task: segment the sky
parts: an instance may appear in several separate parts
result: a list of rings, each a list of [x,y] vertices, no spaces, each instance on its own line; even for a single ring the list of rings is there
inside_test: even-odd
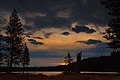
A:
[[[30,53],[30,66],[49,66],[60,65],[64,63],[64,57],[68,54],[66,53],[70,52],[75,62],[76,60],[76,54],[81,51],[83,52],[82,57],[83,58],[93,57],[97,56],[106,55],[110,55],[110,49],[106,48],[107,47],[106,43],[108,42],[107,40],[103,38],[105,31],[107,28],[107,21],[108,23],[110,17],[107,14],[107,9],[106,9],[100,4],[100,0],[1,0],[0,3],[0,25],[4,35],[4,30],[5,28],[8,24],[10,15],[13,11],[15,9],[17,10],[19,18],[21,19],[22,24],[25,31],[24,33],[26,37],[27,46],[28,46]]]

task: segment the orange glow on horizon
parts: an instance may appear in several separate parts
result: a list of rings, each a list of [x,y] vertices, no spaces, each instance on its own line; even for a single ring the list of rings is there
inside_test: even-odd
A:
[[[56,65],[65,65],[65,63],[63,62],[59,63]]]
[[[30,38],[36,40],[37,42],[41,42],[45,44],[43,45],[35,45],[28,42],[29,47],[31,51],[47,51],[45,50],[50,51],[59,50],[63,51],[61,50],[71,50],[86,49],[96,47],[94,44],[89,45],[82,43],[75,43],[78,41],[86,41],[90,39],[97,40],[101,40],[103,42],[107,42],[105,41],[107,40],[103,39],[103,35],[99,34],[99,32],[96,32],[91,34],[83,33],[85,32],[77,33],[73,32],[69,30],[67,30],[67,32],[71,33],[70,34],[66,36],[67,35],[62,35],[61,33],[66,31],[66,30],[51,28],[47,28],[47,29],[43,29],[41,30],[45,32],[45,33],[47,32],[48,33],[52,31],[54,34],[50,35],[49,38],[45,38],[43,34],[41,31],[37,31],[31,36],[34,38]],[[44,38],[45,39],[37,39],[33,37],[35,36],[40,37]],[[44,31],[46,30],[46,32]]]

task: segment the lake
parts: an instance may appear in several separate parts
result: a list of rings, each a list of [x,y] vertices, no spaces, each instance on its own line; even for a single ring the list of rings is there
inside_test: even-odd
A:
[[[32,71],[28,71],[24,72],[25,73],[37,74],[40,74],[49,75],[47,76],[51,75],[55,75],[62,74],[62,72],[60,71],[44,71],[46,72],[42,71],[34,71],[36,72]],[[11,72],[14,73],[23,73],[23,72]]]
[[[49,75],[47,76],[51,75],[55,75],[62,74],[62,71],[45,71],[47,72],[41,71],[37,71],[33,72],[27,71],[29,72],[23,72],[26,73],[39,74]],[[92,72],[86,71],[82,71],[81,74],[87,74],[85,73],[90,74],[115,74],[113,75],[118,74],[120,73],[116,72]],[[12,72],[15,73],[23,73],[21,72]]]

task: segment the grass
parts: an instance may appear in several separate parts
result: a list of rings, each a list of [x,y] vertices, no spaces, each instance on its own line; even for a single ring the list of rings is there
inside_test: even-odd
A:
[[[92,74],[63,74],[51,76],[48,76],[40,74],[26,74],[28,73],[24,74],[18,73],[20,74],[16,73],[9,74],[5,73],[0,73],[0,80],[120,80],[120,75],[106,75]]]

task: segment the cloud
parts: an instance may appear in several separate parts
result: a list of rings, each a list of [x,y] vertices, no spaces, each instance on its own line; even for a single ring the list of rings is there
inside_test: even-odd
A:
[[[57,13],[57,17],[64,18],[70,18],[71,16],[71,12],[72,12],[70,8],[70,10],[68,9],[60,11]]]
[[[45,28],[52,25],[53,26],[58,28],[62,28],[66,27],[71,28],[70,23],[74,21],[78,21],[81,24],[85,24],[90,22],[92,23],[103,24],[107,22],[108,20],[107,12],[104,8],[100,3],[100,0],[74,0],[76,1],[70,0],[58,0],[60,1],[54,0],[47,0],[43,1],[39,0],[25,0],[27,1],[21,0],[3,0],[5,1],[1,1],[0,6],[0,12],[2,11],[3,15],[5,12],[6,11],[10,13],[15,8],[17,9],[20,16],[23,16],[28,23],[32,21],[34,24],[34,29],[38,29]],[[9,4],[10,3],[12,4]],[[103,17],[104,16],[106,17]]]
[[[0,28],[3,29],[4,29],[7,24],[7,22],[8,22],[6,18],[2,16],[0,16]]]
[[[24,36],[25,34],[28,38],[29,37],[32,35],[32,32],[24,32]]]
[[[46,13],[38,12],[28,12],[27,11],[26,16],[31,18],[40,17],[44,17],[48,15]]]
[[[43,33],[46,38],[50,38],[48,37],[50,36],[54,33],[50,32],[46,33],[47,32],[43,32]]]
[[[28,43],[30,51],[34,51],[30,53],[36,52],[36,55],[30,55],[34,57],[38,54],[39,56],[39,52],[41,53],[40,55],[41,57],[44,50],[46,53],[47,54],[42,56],[51,56],[56,57],[55,54],[58,54],[63,56],[67,55],[65,53],[68,51],[72,52],[73,54],[80,50],[80,49],[84,49],[86,52],[83,54],[86,55],[86,53],[90,54],[95,53],[95,54],[91,56],[98,55],[100,54],[98,53],[97,55],[97,52],[99,49],[98,45],[89,45],[92,44],[98,44],[105,41],[102,37],[103,36],[102,34],[98,34],[98,31],[94,31],[97,29],[90,27],[87,26],[85,25],[91,23],[100,25],[104,25],[108,22],[109,18],[107,15],[107,10],[100,4],[100,0],[2,0],[0,3],[0,16],[7,20],[9,20],[9,17],[12,12],[14,8],[16,8],[18,13],[18,16],[20,16],[22,22],[26,32],[25,35],[26,35],[28,39]],[[99,26],[99,28],[102,27],[103,29],[100,30],[102,33],[104,28],[104,27],[103,26]],[[52,54],[47,51],[49,51],[56,53],[51,55],[49,54]],[[33,46],[35,45],[43,45],[41,46]],[[84,25],[86,26],[78,26],[80,25]],[[78,44],[74,43],[77,41]],[[2,22],[0,22],[4,24],[6,23]],[[70,36],[65,36],[65,35],[69,35]],[[48,64],[49,62],[45,63]],[[72,31],[71,29],[72,26]],[[75,34],[78,33],[80,34]],[[97,40],[99,41],[94,41]],[[34,64],[36,61],[33,63]]]
[[[97,32],[91,33],[93,34],[84,33],[84,32],[77,34],[74,32],[70,30],[57,28],[44,28],[46,29],[41,29],[39,32],[39,30],[35,32],[35,33],[31,35],[31,38],[35,39],[37,42],[42,42],[45,44],[42,46],[38,46],[38,48],[34,47],[36,48],[33,47],[33,49],[31,44],[31,50],[38,51],[45,50],[49,51],[60,50],[58,51],[62,50],[60,51],[65,50],[70,50],[75,49],[88,48],[93,46],[95,45],[89,45],[81,43],[79,44],[74,43],[77,41],[86,41],[90,39],[98,40],[98,39],[102,41],[103,43],[104,41],[102,37],[102,35]],[[63,32],[68,32],[70,33],[69,36],[66,36],[61,33],[65,33]],[[45,37],[45,34],[49,34],[47,33],[51,34],[52,32],[52,35]],[[40,37],[44,39],[38,39],[33,37]]]
[[[71,24],[71,27],[73,27],[77,26],[79,22],[75,21],[74,20]]]
[[[32,39],[28,39],[28,42],[29,40],[31,44],[38,45],[43,45],[45,43],[39,42],[35,41],[37,40]]]
[[[33,41],[31,43],[35,45],[43,45],[45,43]]]
[[[30,35],[26,35],[26,37],[31,38],[31,36]]]
[[[41,37],[34,37],[32,38],[39,39],[44,39]]]
[[[95,44],[103,43],[101,42],[103,41],[98,40],[89,39],[88,41],[76,41],[76,43],[84,43],[88,45]]]
[[[67,36],[68,35],[71,33],[67,32],[63,32],[62,34]]]
[[[7,20],[3,17],[1,15],[0,17],[0,24],[5,24]]]
[[[33,27],[31,26],[24,26],[24,29],[27,30],[32,30]]]
[[[88,0],[83,0],[83,4],[85,4],[87,1]]]
[[[83,32],[88,33],[92,33],[97,32],[93,29],[89,29],[88,27],[84,26],[76,26],[72,28],[72,32],[73,31],[77,33]]]

